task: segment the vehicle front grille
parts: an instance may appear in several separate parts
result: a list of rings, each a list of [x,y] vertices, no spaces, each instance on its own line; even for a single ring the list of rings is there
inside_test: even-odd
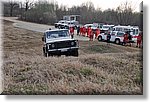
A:
[[[76,46],[76,43],[75,41],[62,41],[58,42],[55,42],[53,43],[50,45],[49,46],[50,49],[54,49],[65,48],[72,47]],[[71,45],[71,42],[74,42],[75,44],[75,45]],[[52,48],[52,45],[51,47],[52,44],[56,45]]]

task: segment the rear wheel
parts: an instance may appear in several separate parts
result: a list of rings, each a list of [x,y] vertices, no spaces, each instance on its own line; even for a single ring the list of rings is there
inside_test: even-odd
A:
[[[120,39],[116,39],[115,42],[116,44],[120,44]]]

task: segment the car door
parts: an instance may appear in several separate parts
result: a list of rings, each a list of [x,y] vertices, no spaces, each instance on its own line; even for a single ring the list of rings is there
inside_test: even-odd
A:
[[[103,37],[101,37],[105,40],[107,40],[107,33],[105,33],[107,32],[103,33]]]
[[[116,36],[116,32],[112,32],[111,34],[111,38],[110,41],[113,42],[115,41]]]
[[[117,34],[117,38],[121,39],[120,40],[120,42],[123,42],[124,36],[125,33],[123,32],[118,32]]]

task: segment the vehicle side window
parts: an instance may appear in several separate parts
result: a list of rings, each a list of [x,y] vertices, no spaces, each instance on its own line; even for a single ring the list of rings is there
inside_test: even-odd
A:
[[[117,36],[123,36],[125,34],[121,32],[119,32],[118,31]]]
[[[122,31],[122,28],[116,28],[116,31]]]

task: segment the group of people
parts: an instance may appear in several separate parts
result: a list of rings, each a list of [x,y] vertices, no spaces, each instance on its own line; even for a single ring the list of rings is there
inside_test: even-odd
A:
[[[125,47],[128,43],[130,47],[132,44],[132,37],[129,31],[126,31],[124,35],[122,36],[124,37],[123,41],[123,45],[125,45]]]
[[[89,40],[92,41],[93,41],[94,37],[94,34],[96,39],[97,37],[100,33],[100,30],[99,29],[95,29],[95,31],[92,30],[91,26],[90,26],[87,28],[86,29],[83,25],[82,27],[78,26],[77,29],[77,35],[80,35],[89,37]],[[129,31],[126,31],[124,35],[122,36],[124,37],[123,41],[123,45],[125,46],[129,44],[129,46],[131,46],[133,41],[132,40],[132,36]],[[141,47],[142,39],[142,31],[137,37],[136,47],[140,47],[139,48]],[[74,38],[74,34],[75,28],[74,27],[70,27],[69,29],[72,40]],[[109,31],[107,33],[107,43],[109,44],[110,43],[111,35]]]
[[[93,41],[94,37],[94,34],[96,39],[98,35],[99,33],[100,35],[100,30],[99,29],[95,29],[95,31],[92,30],[91,26],[87,27],[87,28],[83,26],[79,27],[81,26],[77,26],[77,35],[80,35],[89,37],[89,40],[92,41]],[[74,34],[74,30],[75,28],[74,27],[70,27],[69,32],[70,30],[71,38],[73,38]]]
[[[131,46],[133,41],[132,40],[132,34],[131,36],[130,32],[126,32],[124,35],[123,45],[127,46],[125,45],[129,44],[129,46]],[[141,47],[142,39],[142,32],[140,32],[137,37],[136,47],[140,47],[139,48]]]

